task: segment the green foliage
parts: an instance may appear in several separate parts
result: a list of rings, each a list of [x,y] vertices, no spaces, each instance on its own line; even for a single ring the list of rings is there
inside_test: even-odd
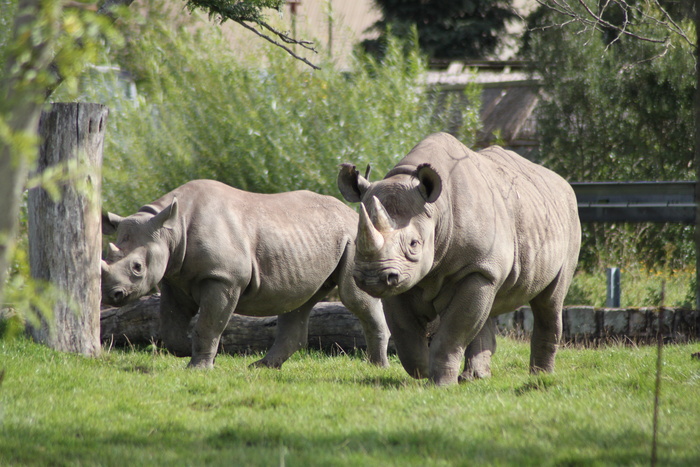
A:
[[[652,307],[661,306],[695,308],[695,274],[694,265],[674,270],[650,270],[643,264],[634,264],[621,269],[621,307]],[[578,305],[585,305],[599,307],[605,306],[606,292],[606,278],[604,269],[598,269],[590,272],[580,271],[576,274],[572,283],[565,301],[565,306]]]
[[[186,371],[186,361],[156,351],[111,350],[96,360],[53,351],[23,339],[0,342],[0,361],[6,370],[0,393],[0,464],[7,465],[276,465],[541,465],[544,458],[547,465],[644,465],[650,460],[656,352],[654,346],[628,347],[614,345],[598,349],[564,348],[558,353],[556,373],[542,376],[528,376],[529,344],[499,337],[499,350],[492,362],[493,378],[446,388],[431,387],[410,378],[392,356],[390,369],[375,368],[358,358],[303,352],[294,355],[280,371],[247,367],[256,357],[220,355],[212,371]],[[700,364],[689,356],[700,349],[698,344],[665,346],[659,434],[659,463],[666,465],[697,465],[700,460],[700,446],[694,441],[700,428]]]
[[[205,9],[211,17],[216,17],[222,22],[227,19],[231,19],[235,21],[250,21],[255,22],[262,21],[264,18],[262,9],[271,9],[280,10],[284,4],[284,0],[248,0],[242,1],[220,0],[186,0],[186,6],[191,11],[197,8]]]
[[[2,183],[4,187],[21,187],[25,182],[28,168],[32,168],[38,149],[37,124],[43,103],[49,94],[61,83],[68,88],[75,88],[78,75],[86,64],[94,61],[106,44],[118,45],[121,37],[111,25],[111,20],[88,10],[77,3],[68,6],[61,0],[28,0],[20,2],[13,0],[2,0],[0,14],[0,158],[3,166]],[[20,189],[3,191],[7,194],[0,201],[3,211],[0,216],[0,302],[4,303],[4,291],[8,267],[14,243],[16,217],[19,204]],[[13,290],[24,290],[26,294],[12,299],[36,300],[36,296],[27,282],[16,286]],[[22,278],[10,277],[10,282]]]
[[[362,44],[366,50],[378,56],[384,54],[383,41],[388,31],[400,37],[407,35],[412,27],[417,27],[421,50],[431,58],[447,59],[483,58],[495,51],[505,33],[505,23],[519,19],[511,7],[511,0],[415,0],[411,1],[401,0],[377,0],[377,4],[381,10],[383,18],[373,25],[373,29],[379,31],[381,38],[365,40]]]
[[[17,4],[17,0],[0,0],[0,81],[4,79],[5,63],[5,55],[3,52],[6,48],[9,41],[12,30],[12,21],[15,15]]]
[[[353,162],[363,169],[370,162],[375,174],[383,174],[426,135],[452,126],[450,106],[439,106],[415,83],[426,67],[415,47],[405,55],[402,44],[393,37],[389,42],[387,55],[381,62],[369,56],[358,56],[353,73],[341,73],[328,63],[319,71],[313,71],[293,60],[273,46],[261,47],[248,62],[229,52],[229,45],[216,27],[203,22],[174,29],[165,19],[154,17],[151,11],[148,21],[132,33],[139,38],[120,60],[123,69],[133,72],[141,95],[135,101],[108,95],[118,87],[113,76],[95,76],[84,99],[104,96],[112,109],[105,148],[104,204],[107,209],[125,214],[194,178],[212,178],[245,190],[260,192],[276,192],[303,189],[338,196],[335,181],[339,163]],[[461,127],[454,129],[467,144],[472,140],[478,120],[476,111],[469,111]]]
[[[609,35],[594,31],[582,31],[574,27],[547,27],[564,20],[543,6],[530,19],[530,31],[526,37],[524,53],[543,80],[544,97],[538,108],[538,124],[541,141],[541,162],[573,181],[658,180],[690,180],[695,178],[693,96],[695,84],[695,64],[692,47],[678,36],[670,36],[669,47],[622,36],[611,42]],[[612,265],[623,266],[642,260],[648,267],[665,266],[675,269],[694,262],[691,227],[643,225],[585,225],[581,262],[587,270]],[[692,31],[692,24],[685,22],[687,29]]]

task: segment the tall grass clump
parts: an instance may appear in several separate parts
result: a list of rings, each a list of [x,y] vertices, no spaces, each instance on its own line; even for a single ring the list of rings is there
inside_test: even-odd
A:
[[[189,180],[200,178],[215,179],[244,190],[267,193],[304,189],[337,196],[335,181],[339,163],[352,162],[362,169],[370,162],[375,174],[383,174],[424,137],[435,131],[453,129],[451,104],[438,103],[418,82],[427,67],[416,46],[406,53],[399,39],[389,38],[383,61],[358,54],[350,72],[341,72],[331,63],[322,63],[322,71],[314,71],[273,46],[254,44],[259,50],[248,60],[238,51],[234,53],[218,26],[191,17],[175,27],[170,19],[158,17],[157,8],[132,33],[134,39],[126,52],[115,59],[121,68],[135,76],[139,95],[131,100],[113,91],[119,88],[114,73],[93,74],[83,98],[104,100],[112,108],[105,147],[104,205],[109,210],[127,213]],[[478,106],[465,111],[462,125],[455,131],[466,144],[472,143],[478,121]],[[472,89],[470,102],[478,103],[478,89]],[[250,42],[260,40],[251,35]]]

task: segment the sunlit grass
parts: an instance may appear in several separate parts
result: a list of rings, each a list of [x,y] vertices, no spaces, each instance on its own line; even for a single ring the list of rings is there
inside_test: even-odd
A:
[[[195,465],[367,465],[451,465],[494,464],[526,465],[583,464],[644,464],[649,463],[656,348],[611,346],[598,349],[562,348],[555,374],[535,377],[527,374],[528,344],[499,337],[499,350],[494,358],[492,379],[439,389],[409,378],[393,356],[390,369],[374,368],[359,357],[302,352],[292,357],[280,371],[247,367],[257,356],[219,356],[213,371],[186,371],[185,361],[157,351],[113,350],[96,359],[55,352],[22,339],[0,341],[0,366],[6,369],[0,392],[0,465]],[[664,464],[697,465],[700,460],[700,447],[694,442],[700,429],[700,363],[689,356],[700,349],[700,344],[665,347],[661,406],[660,459]]]

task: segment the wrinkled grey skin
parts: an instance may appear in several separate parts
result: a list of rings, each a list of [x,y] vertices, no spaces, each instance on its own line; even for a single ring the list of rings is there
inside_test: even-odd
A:
[[[450,135],[439,132],[423,140],[380,181],[371,184],[350,164],[343,164],[338,179],[339,189],[349,202],[362,202],[358,230],[354,277],[360,288],[383,300],[384,310],[402,365],[412,377],[427,378],[439,385],[453,384],[461,380],[490,376],[490,360],[496,345],[493,322],[489,319],[529,302],[535,317],[531,344],[530,372],[553,371],[556,352],[562,331],[562,306],[576,266],[580,244],[580,226],[575,195],[569,184],[556,174],[500,147],[493,147],[477,152],[471,151]],[[430,344],[426,337],[426,324],[437,317],[441,320]],[[467,357],[461,372],[462,357]]]
[[[313,306],[337,285],[341,300],[360,320],[366,337],[370,361],[381,366],[388,366],[386,350],[389,336],[380,301],[361,291],[352,278],[352,272],[357,214],[338,200],[306,191],[275,194],[258,194],[242,191],[212,180],[196,180],[183,185],[124,219],[111,213],[103,216],[103,234],[117,233],[116,245],[110,244],[110,251],[102,265],[102,294],[104,303],[120,306],[143,296],[160,283],[161,297],[160,308],[161,336],[167,348],[176,355],[192,357],[188,367],[212,368],[221,335],[233,312],[253,316],[278,315],[276,340],[266,356],[253,365],[278,368],[307,341],[309,315]],[[189,322],[199,312],[190,342],[187,336]]]

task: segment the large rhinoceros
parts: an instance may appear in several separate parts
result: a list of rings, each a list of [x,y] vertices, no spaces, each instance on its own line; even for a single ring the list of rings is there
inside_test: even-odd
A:
[[[495,350],[494,324],[489,318],[512,310],[525,303],[530,303],[534,316],[530,363],[531,372],[552,371],[562,328],[562,305],[576,267],[580,243],[580,226],[575,195],[569,184],[556,174],[500,147],[492,147],[475,153],[448,134],[438,133],[423,140],[380,181],[371,184],[350,164],[342,164],[338,179],[339,190],[349,202],[362,202],[358,229],[354,277],[360,288],[383,300],[384,311],[402,366],[415,378],[427,378],[439,385],[455,383],[459,380],[490,376],[490,359]],[[426,324],[439,316],[439,325],[429,344],[426,335]],[[464,371],[460,372],[462,357],[466,357]]]
[[[220,338],[233,312],[254,316],[278,315],[276,338],[267,355],[254,364],[277,368],[307,341],[309,316],[312,307],[337,285],[341,300],[359,319],[366,337],[369,361],[387,367],[387,345],[389,336],[380,301],[359,290],[352,277],[357,214],[335,198],[304,191],[275,194],[258,194],[242,191],[212,180],[196,180],[183,185],[126,218],[110,213],[103,216],[103,234],[117,233],[117,245],[111,244],[106,261],[102,261],[102,294],[104,303],[120,306],[141,297],[160,283],[161,296],[160,307],[161,337],[169,350],[180,356],[192,356],[188,367],[212,367]],[[193,329],[191,342],[187,337],[189,322],[200,311]]]

